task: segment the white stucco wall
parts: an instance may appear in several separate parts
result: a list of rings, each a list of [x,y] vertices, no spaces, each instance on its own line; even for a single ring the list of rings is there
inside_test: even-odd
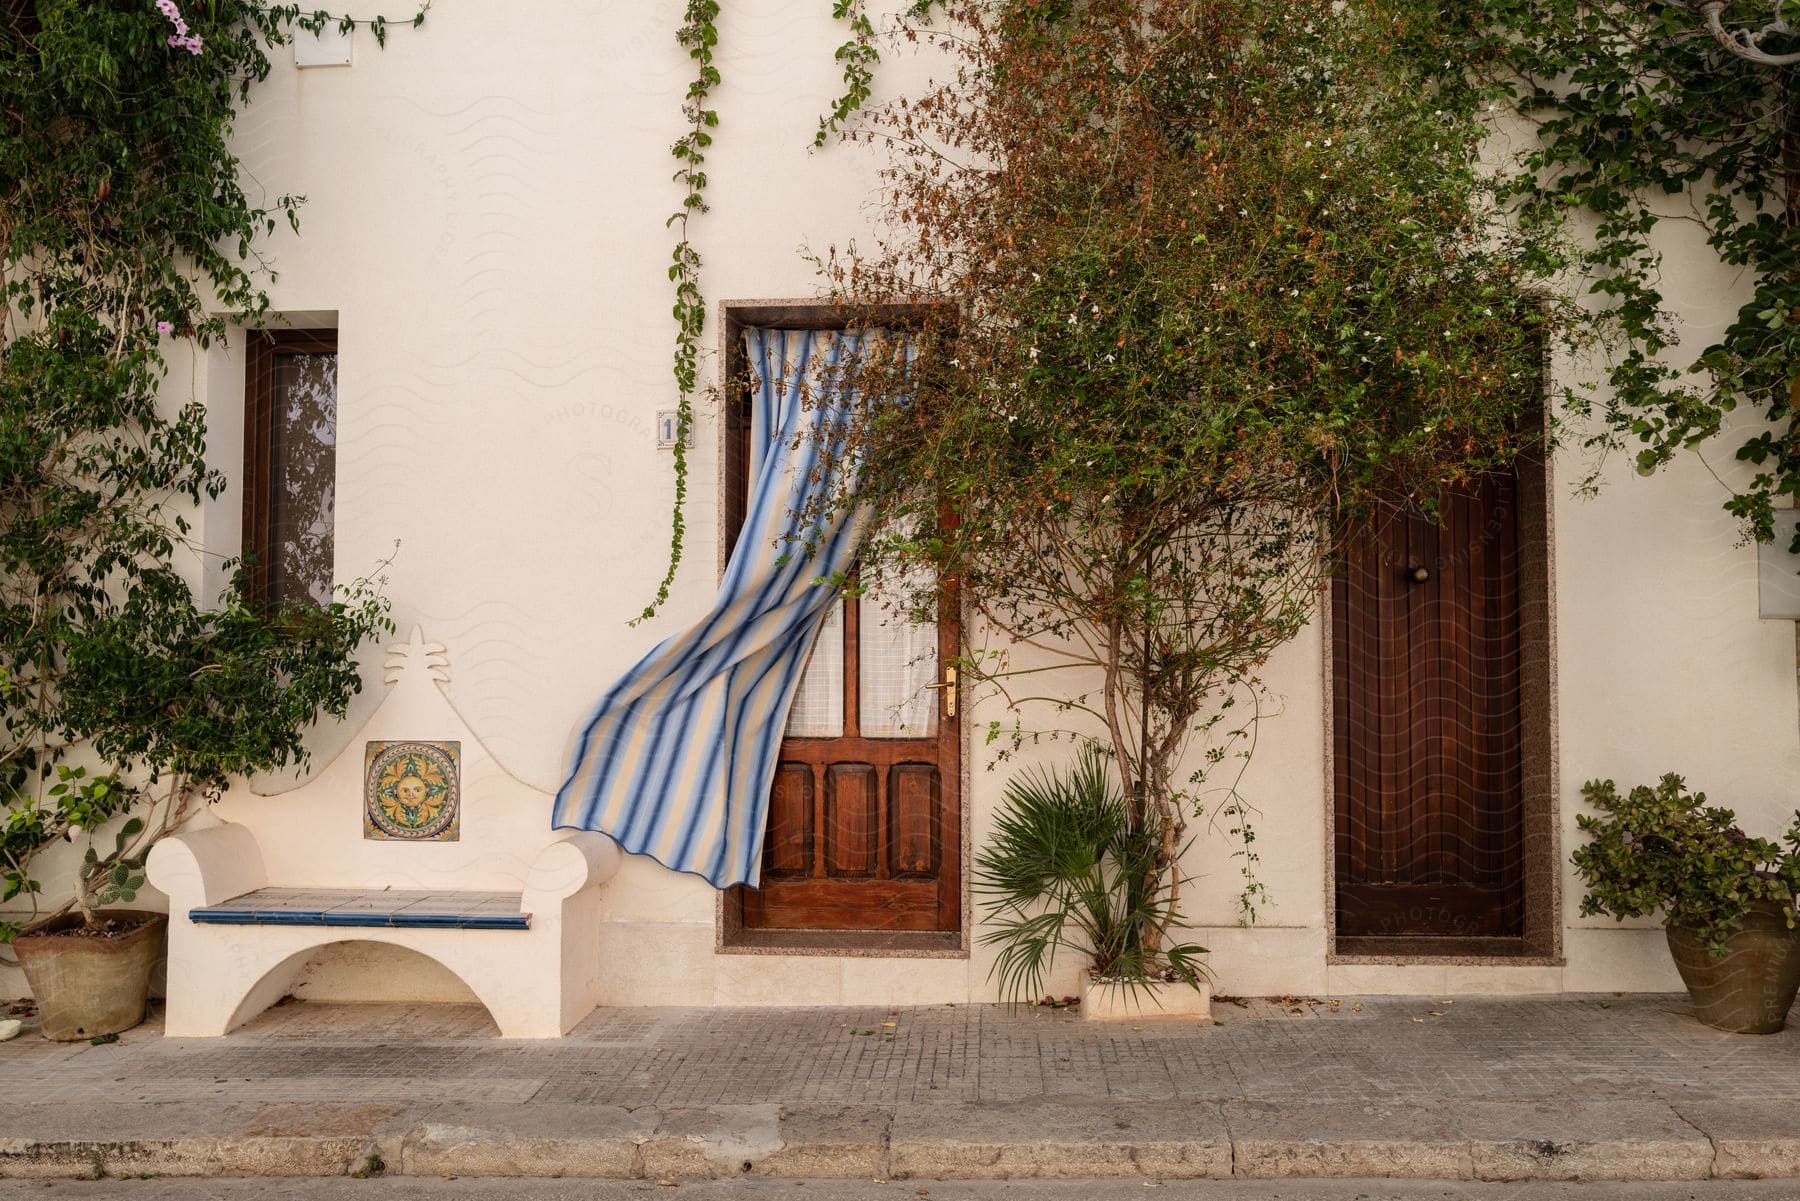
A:
[[[448,646],[454,704],[510,773],[541,790],[555,790],[568,729],[611,678],[706,607],[716,575],[718,462],[715,417],[702,412],[694,450],[688,553],[672,602],[654,623],[628,628],[663,570],[672,486],[671,455],[655,448],[653,413],[674,406],[666,218],[679,200],[668,153],[691,63],[673,41],[674,5],[544,0],[529,6],[438,4],[421,30],[396,29],[384,51],[359,31],[353,67],[296,71],[286,50],[238,127],[251,194],[305,193],[301,232],[269,239],[275,309],[339,328],[338,579],[369,573],[402,542],[386,573],[396,621]],[[1327,966],[1323,647],[1316,627],[1282,650],[1265,674],[1283,711],[1267,720],[1243,791],[1256,808],[1261,868],[1271,899],[1256,930],[1236,928],[1237,874],[1224,839],[1199,838],[1190,865],[1200,878],[1190,907],[1223,993],[1536,991],[1678,987],[1657,931],[1580,918],[1567,861],[1580,782],[1601,774],[1636,783],[1676,769],[1766,833],[1793,810],[1800,763],[1793,628],[1757,619],[1755,550],[1736,544],[1715,478],[1736,468],[1724,442],[1648,481],[1618,460],[1597,500],[1570,496],[1579,462],[1556,467],[1554,536],[1566,967]],[[838,83],[831,53],[844,32],[811,0],[755,0],[727,6],[721,25],[718,139],[708,160],[710,211],[694,223],[708,299],[811,296],[818,289],[801,252],[867,234],[879,158],[861,147],[810,151],[811,132]],[[714,893],[703,883],[633,859],[607,887],[603,943],[613,1004],[905,1003],[991,999],[990,953],[977,945],[968,959],[811,958],[715,954]],[[338,951],[305,976],[304,993],[321,997],[463,995],[429,966]],[[208,399],[214,459],[236,479],[241,465],[242,357],[236,346],[177,364],[170,388]],[[1697,347],[1730,318],[1744,283],[1707,266],[1697,236],[1671,243],[1667,280]],[[973,840],[979,845],[1003,782],[976,745],[968,752]],[[203,515],[209,550],[234,555],[241,535],[235,489]],[[903,51],[882,66],[881,90],[902,89],[927,66]],[[350,722],[318,735],[322,760],[352,742]],[[221,814],[239,818],[259,803],[227,799]],[[1071,960],[1056,991],[1076,991]]]

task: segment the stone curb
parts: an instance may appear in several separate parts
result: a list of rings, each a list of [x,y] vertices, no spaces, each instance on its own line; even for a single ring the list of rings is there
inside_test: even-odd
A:
[[[398,1137],[411,1123],[406,1105],[208,1105],[204,1104],[120,1105],[51,1103],[35,1105],[0,1117],[0,1177],[49,1179],[148,1176],[312,1176],[345,1175],[385,1166],[399,1151]]]
[[[1133,1103],[1099,1098],[993,1104],[751,1105],[680,1109],[466,1103],[435,1105],[39,1105],[0,1117],[0,1178],[86,1178],[138,1176],[335,1176],[360,1173],[419,1176],[651,1179],[726,1178],[748,1174],[804,1178],[1067,1178],[1224,1179],[1408,1178],[1426,1180],[1678,1180],[1800,1177],[1800,1119],[1776,1107],[1714,1101],[1682,1102],[1680,1111],[1659,1101],[1608,1099],[1551,1102]]]

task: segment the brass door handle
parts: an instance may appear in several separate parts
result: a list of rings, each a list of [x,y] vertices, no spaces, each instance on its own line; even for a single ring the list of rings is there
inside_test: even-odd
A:
[[[957,668],[950,667],[945,670],[945,678],[942,682],[926,685],[926,688],[934,690],[944,690],[945,715],[952,718],[956,716],[957,708]]]

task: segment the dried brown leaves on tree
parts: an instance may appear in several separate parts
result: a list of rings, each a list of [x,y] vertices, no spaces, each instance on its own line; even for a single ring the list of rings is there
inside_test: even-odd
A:
[[[847,381],[867,403],[840,453],[865,464],[856,489],[827,503],[867,506],[872,524],[862,572],[901,581],[920,563],[954,581],[973,616],[963,671],[994,689],[1008,709],[988,730],[1002,748],[1059,726],[1106,742],[1137,821],[1161,832],[1156,886],[1178,897],[1185,819],[1207,809],[1244,831],[1234,769],[1253,741],[1262,667],[1310,618],[1338,538],[1384,497],[1429,505],[1441,490],[1506,463],[1541,437],[1536,368],[1561,315],[1529,290],[1560,261],[1546,235],[1509,232],[1494,218],[1476,162],[1478,94],[1438,60],[1449,38],[1426,5],[1294,0],[1252,6],[1211,0],[1076,4],[949,3],[931,25],[903,31],[945,53],[952,68],[926,90],[871,110],[849,137],[887,148],[881,240],[836,251],[823,262],[836,295],[872,327],[906,321],[913,358],[865,355]],[[940,600],[928,586],[910,598],[921,614]]]

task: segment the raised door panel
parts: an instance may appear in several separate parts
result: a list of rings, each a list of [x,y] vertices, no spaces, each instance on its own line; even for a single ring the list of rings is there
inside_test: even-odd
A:
[[[814,793],[812,768],[808,764],[787,762],[778,765],[771,792],[768,825],[765,841],[764,874],[771,876],[807,876],[812,870],[814,853],[813,844]]]
[[[826,875],[837,878],[874,876],[877,864],[879,825],[877,772],[871,765],[858,763],[835,763],[826,768],[824,838]]]
[[[928,877],[936,873],[941,861],[942,837],[940,774],[935,764],[903,763],[890,768],[888,785],[889,871],[894,878]]]

